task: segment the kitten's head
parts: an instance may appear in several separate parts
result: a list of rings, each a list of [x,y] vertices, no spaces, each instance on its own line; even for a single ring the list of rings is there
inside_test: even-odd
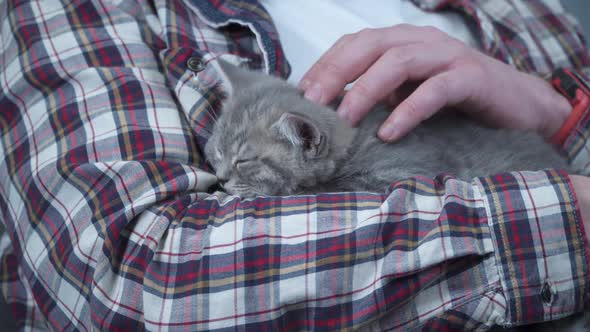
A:
[[[299,193],[330,178],[344,158],[355,132],[338,118],[333,110],[306,100],[298,89],[282,80],[260,73],[246,70],[222,61],[217,62],[225,78],[224,82],[229,95],[205,148],[205,156],[214,169],[221,185],[227,193],[248,197],[259,195],[287,195]]]

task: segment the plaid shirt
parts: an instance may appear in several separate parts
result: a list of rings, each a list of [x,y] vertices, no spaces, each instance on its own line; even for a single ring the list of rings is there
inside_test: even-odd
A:
[[[387,192],[324,194],[314,196],[262,197],[251,200],[203,192],[215,180],[199,156],[221,104],[218,75],[208,61],[224,53],[250,60],[251,65],[285,77],[289,69],[269,16],[256,1],[141,0],[37,1],[0,0],[0,217],[7,230],[0,240],[0,286],[20,328],[64,330],[325,330],[484,330],[495,324],[508,326],[555,319],[581,310],[588,297],[589,274],[581,221],[567,173],[559,170],[497,174],[464,182],[445,175],[433,179],[418,177],[394,183]],[[478,32],[484,51],[523,70],[543,74],[561,66],[588,72],[590,62],[573,21],[555,1],[529,0],[415,1],[428,10],[453,9],[463,13]],[[590,111],[586,113],[563,147],[572,163],[590,172]]]

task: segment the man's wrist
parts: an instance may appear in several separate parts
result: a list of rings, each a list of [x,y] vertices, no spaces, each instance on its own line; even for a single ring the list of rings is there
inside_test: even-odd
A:
[[[546,116],[542,119],[543,121],[540,133],[548,139],[552,138],[563,126],[569,117],[573,109],[572,105],[567,98],[559,93],[547,82],[546,87],[548,89],[540,94],[543,98],[539,98],[542,100]]]
[[[550,138],[553,143],[557,145],[563,145],[574,129],[587,112],[590,107],[590,89],[587,83],[577,74],[573,71],[563,68],[559,68],[552,73],[551,84],[555,92],[559,94],[568,101],[571,109],[567,117],[556,132],[553,133]]]

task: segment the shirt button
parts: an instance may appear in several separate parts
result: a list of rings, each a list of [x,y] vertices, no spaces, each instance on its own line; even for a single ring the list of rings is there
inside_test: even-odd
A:
[[[553,301],[553,299],[554,295],[550,285],[546,282],[543,286],[541,292],[541,298],[544,304],[550,305]]]
[[[189,70],[197,73],[202,71],[205,69],[205,65],[201,59],[201,58],[194,56],[193,57],[189,57],[186,63],[187,67]]]

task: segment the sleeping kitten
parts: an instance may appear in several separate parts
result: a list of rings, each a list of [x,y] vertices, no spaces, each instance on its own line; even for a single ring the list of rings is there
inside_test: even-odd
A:
[[[284,81],[261,73],[248,71],[223,61],[217,61],[229,84],[229,97],[215,125],[211,136],[205,148],[206,157],[213,167],[221,185],[228,193],[248,197],[259,195],[287,195],[324,192],[359,191],[384,192],[392,182],[413,176],[434,177],[443,172],[465,180],[475,177],[515,170],[538,170],[546,168],[563,168],[567,166],[565,161],[552,146],[535,133],[515,130],[485,128],[460,115],[447,113],[436,116],[424,122],[403,139],[393,144],[382,143],[376,136],[377,128],[390,113],[383,107],[377,107],[369,113],[357,128],[352,128],[340,119],[332,109],[306,100],[298,89]]]

